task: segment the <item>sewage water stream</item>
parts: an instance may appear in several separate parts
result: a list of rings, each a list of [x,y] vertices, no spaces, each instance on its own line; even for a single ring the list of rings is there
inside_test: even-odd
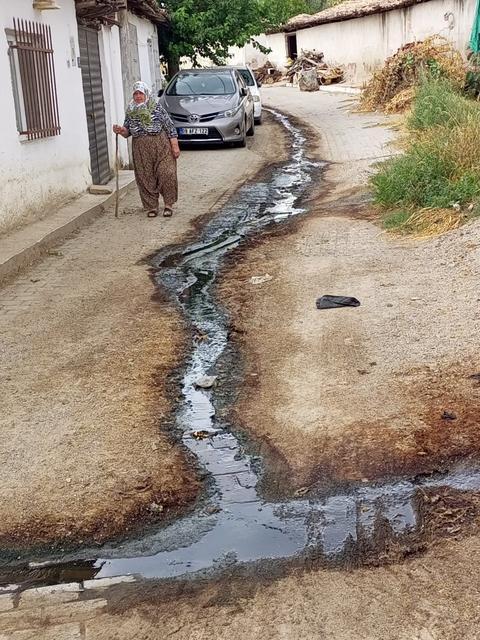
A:
[[[231,201],[204,227],[198,240],[181,250],[165,250],[155,258],[157,283],[177,299],[190,325],[205,339],[195,342],[183,375],[182,398],[176,416],[176,425],[183,435],[183,442],[213,480],[209,498],[192,513],[167,526],[148,533],[137,539],[102,548],[100,559],[97,550],[87,549],[65,556],[32,562],[27,566],[11,566],[0,573],[0,585],[22,581],[39,582],[70,581],[77,576],[101,578],[131,573],[146,578],[169,578],[197,575],[231,566],[263,560],[289,559],[312,553],[333,560],[341,557],[347,549],[368,545],[379,527],[393,537],[404,538],[416,533],[421,525],[415,506],[419,488],[445,487],[473,491],[480,490],[480,470],[457,467],[448,474],[351,487],[341,493],[320,495],[301,499],[267,502],[260,493],[261,466],[258,459],[246,453],[233,428],[216,416],[215,389],[199,389],[196,384],[200,378],[217,374],[219,361],[228,344],[228,321],[213,293],[215,280],[225,255],[246,237],[303,213],[300,203],[321,166],[310,161],[305,152],[306,140],[302,132],[280,113],[272,112],[289,135],[292,151],[288,161],[272,170],[263,181],[254,181],[242,187]],[[201,431],[206,436],[198,440],[193,433]]]

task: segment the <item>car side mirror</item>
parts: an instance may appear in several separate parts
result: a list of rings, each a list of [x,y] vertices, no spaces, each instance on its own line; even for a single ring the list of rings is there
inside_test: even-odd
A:
[[[164,89],[160,89],[158,92],[158,97],[162,97],[164,93]]]
[[[257,84],[258,88],[261,88],[262,86],[262,82],[258,80],[257,79]]]
[[[244,97],[248,95],[248,91],[245,87],[241,87],[241,92],[240,90],[241,96],[243,96]]]

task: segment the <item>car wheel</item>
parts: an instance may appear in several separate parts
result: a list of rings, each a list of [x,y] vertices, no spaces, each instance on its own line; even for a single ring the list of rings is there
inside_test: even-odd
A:
[[[233,144],[237,147],[242,147],[240,148],[246,147],[247,142],[246,139],[246,122],[243,129],[243,135],[241,140]]]
[[[262,116],[259,116],[259,117],[255,119],[255,124],[256,126],[260,126],[262,123]]]
[[[252,114],[250,126],[247,132],[247,135],[251,137],[255,135],[255,121],[253,113]]]

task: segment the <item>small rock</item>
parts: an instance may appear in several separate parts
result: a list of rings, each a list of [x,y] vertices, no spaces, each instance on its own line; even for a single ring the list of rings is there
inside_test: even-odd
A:
[[[155,513],[159,513],[163,512],[164,509],[163,505],[154,502],[150,504],[150,511]]]
[[[90,194],[95,195],[109,195],[113,193],[113,189],[105,185],[91,185],[88,190]]]
[[[270,274],[266,274],[262,276],[254,276],[250,278],[249,282],[254,285],[259,285],[269,281],[273,280],[273,276],[269,275]]]
[[[195,382],[195,386],[196,388],[205,389],[210,389],[215,385],[217,378],[217,376],[205,376],[201,378],[200,378]]]
[[[449,421],[453,421],[457,419],[457,415],[455,413],[447,411],[444,411],[441,417],[444,420]]]
[[[217,505],[209,505],[205,508],[204,512],[209,515],[212,515],[220,512],[221,510],[219,506]]]
[[[311,487],[302,487],[298,489],[297,489],[294,494],[295,497],[300,497],[304,496],[310,492]]]
[[[387,303],[386,306],[387,307],[391,308],[392,306],[393,308],[393,304],[391,303]]]
[[[205,440],[211,437],[213,437],[214,433],[215,432],[210,432],[205,430],[201,430],[199,431],[195,431],[191,433],[192,437],[196,440]]]

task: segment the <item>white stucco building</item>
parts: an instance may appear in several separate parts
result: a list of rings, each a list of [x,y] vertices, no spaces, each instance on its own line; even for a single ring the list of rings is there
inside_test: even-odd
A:
[[[465,54],[473,23],[477,0],[348,0],[341,4],[313,15],[304,15],[293,18],[280,32],[266,35],[266,42],[271,51],[267,58],[279,68],[284,68],[288,57],[293,57],[302,50],[315,50],[323,52],[328,62],[345,66],[347,82],[362,83],[390,56],[407,43],[422,40],[437,33],[446,38]]]
[[[112,124],[123,121],[125,106],[130,97],[131,86],[134,80],[142,79],[155,87],[161,83],[158,48],[157,25],[166,19],[155,0],[16,0],[12,2],[0,0],[1,43],[0,58],[0,76],[4,81],[0,99],[0,109],[2,124],[2,144],[0,148],[0,232],[5,232],[28,221],[42,217],[59,204],[83,192],[93,183],[103,184],[110,179],[114,170],[115,152]],[[121,157],[124,164],[128,164],[127,142],[121,140]]]
[[[34,9],[31,0],[16,0],[16,2],[0,2],[0,17],[2,46],[0,52],[0,77],[4,80],[0,98],[0,109],[2,125],[2,143],[0,147],[0,230],[10,227],[21,220],[34,217],[41,208],[55,205],[59,201],[86,189],[90,181],[90,161],[81,72],[78,63],[79,54],[77,25],[74,0],[63,0],[61,10],[41,11]],[[49,118],[37,119],[40,97],[35,82],[30,90],[22,86],[21,73],[33,75],[33,71],[21,67],[16,46],[14,19],[28,21],[50,27],[59,122],[60,128],[59,132],[47,131],[29,140],[26,130],[35,128],[40,131]],[[18,23],[20,32],[25,32],[25,23]],[[42,92],[48,97],[49,87]],[[25,105],[26,99],[31,104]]]

